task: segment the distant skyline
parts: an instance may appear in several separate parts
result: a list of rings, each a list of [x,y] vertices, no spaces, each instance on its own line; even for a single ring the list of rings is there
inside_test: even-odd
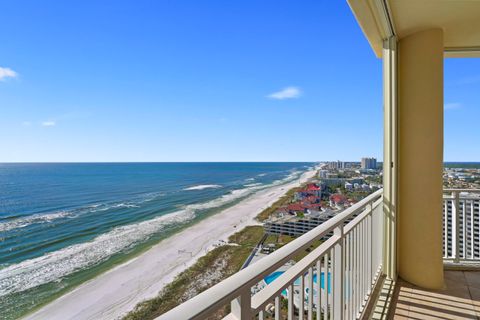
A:
[[[190,1],[111,1],[45,2],[19,0],[1,2],[0,7],[4,28],[0,29],[1,46],[0,57],[0,162],[35,162],[280,161],[313,161],[328,160],[359,161],[363,157],[373,156],[382,162],[383,154],[382,61],[376,58],[345,1]],[[446,59],[445,67],[445,161],[480,161],[478,120],[480,116],[480,59]]]

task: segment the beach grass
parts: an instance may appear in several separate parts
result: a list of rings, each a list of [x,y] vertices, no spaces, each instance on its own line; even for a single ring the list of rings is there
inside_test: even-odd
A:
[[[247,226],[238,232],[234,234],[229,237],[229,242],[237,244],[242,246],[246,246],[252,249],[256,246],[264,234],[264,230],[263,226]]]

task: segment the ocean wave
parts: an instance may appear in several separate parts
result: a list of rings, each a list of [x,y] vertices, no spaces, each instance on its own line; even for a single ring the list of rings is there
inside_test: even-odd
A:
[[[48,213],[39,213],[28,216],[16,218],[5,222],[0,222],[0,232],[5,232],[30,226],[35,224],[50,223],[56,220],[66,218],[74,218],[80,215],[110,210],[112,209],[129,208],[139,208],[144,203],[152,201],[165,194],[157,192],[155,193],[148,193],[137,196],[126,201],[116,201],[93,204],[83,207],[76,208]]]
[[[47,214],[36,214],[29,216],[18,218],[5,222],[0,222],[0,232],[4,232],[12,230],[26,227],[33,224],[41,223],[50,222],[54,220],[68,217],[72,215],[72,212],[68,211],[60,211],[56,212]]]
[[[246,184],[243,186],[248,187],[252,187],[262,185],[262,183],[252,183],[250,184]]]
[[[245,185],[245,188],[239,189],[234,190],[220,197],[204,203],[188,205],[184,207],[187,210],[203,210],[217,208],[223,206],[240,199],[248,196],[258,191],[272,187],[290,182],[298,178],[301,172],[297,171],[291,173],[283,179],[276,180],[269,184],[257,184]]]
[[[121,203],[105,204],[98,204],[92,205],[90,206],[91,210],[88,211],[91,212],[97,212],[106,211],[111,209],[126,208],[139,208],[140,206],[141,205],[130,202],[119,202]]]
[[[0,270],[0,297],[5,295],[23,291],[48,283],[61,280],[64,277],[74,272],[88,268],[106,260],[114,254],[130,249],[136,244],[148,240],[153,234],[157,233],[169,225],[187,222],[195,216],[192,210],[181,210],[176,212],[138,223],[114,228],[109,232],[103,234],[88,242],[73,245],[44,255],[40,257],[24,261],[17,264],[11,265]]]
[[[182,189],[187,191],[196,190],[201,190],[213,188],[220,188],[223,186],[214,184],[209,184],[207,185],[200,185],[192,186],[184,189]]]
[[[193,204],[183,207],[187,210],[194,210],[192,211],[201,210],[212,209],[220,207],[226,205],[243,197],[245,197],[257,190],[258,190],[264,187],[255,186],[253,187],[249,187],[241,189],[234,190],[220,197],[207,202],[197,204]]]

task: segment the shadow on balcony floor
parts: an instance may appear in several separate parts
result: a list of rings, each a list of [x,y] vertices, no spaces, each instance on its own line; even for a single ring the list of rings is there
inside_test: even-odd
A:
[[[476,319],[480,319],[480,271],[445,271],[445,288],[441,290],[427,290],[419,288],[401,279],[398,280],[392,301],[392,306],[389,319]]]

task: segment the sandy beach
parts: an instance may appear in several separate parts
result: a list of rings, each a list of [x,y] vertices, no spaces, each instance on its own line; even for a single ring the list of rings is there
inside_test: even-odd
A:
[[[222,240],[226,240],[230,235],[246,226],[257,224],[255,218],[263,209],[267,208],[290,189],[306,181],[315,174],[316,169],[302,174],[300,178],[294,181],[260,191],[235,205],[196,224],[162,241],[141,255],[89,281],[30,315],[25,319],[118,319],[134,308],[139,302],[153,297],[179,273],[191,265]]]

